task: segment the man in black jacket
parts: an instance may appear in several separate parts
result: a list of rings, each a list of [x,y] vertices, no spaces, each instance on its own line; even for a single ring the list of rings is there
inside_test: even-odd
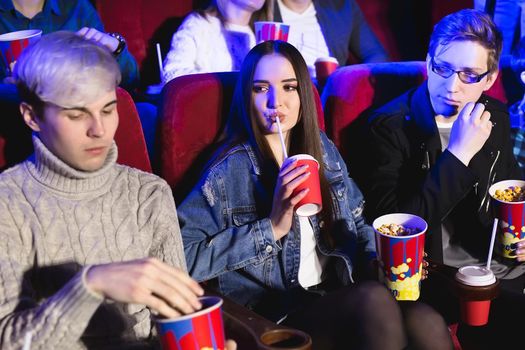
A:
[[[512,152],[510,137],[509,117],[506,108],[502,103],[483,94],[496,80],[501,49],[501,35],[489,17],[482,12],[468,9],[449,15],[437,24],[431,37],[427,59],[428,80],[424,84],[392,101],[374,113],[369,120],[371,148],[373,153],[368,186],[364,187],[369,209],[375,216],[393,212],[409,212],[423,217],[428,223],[426,250],[431,259],[456,267],[474,264],[485,264],[487,256],[493,217],[488,187],[499,180],[521,178],[521,173]],[[525,267],[518,263],[525,260],[525,255],[518,251],[518,259],[506,261],[499,259],[492,264],[493,271],[502,281],[502,288],[517,291],[523,301],[524,275]],[[441,300],[446,304],[449,300]]]

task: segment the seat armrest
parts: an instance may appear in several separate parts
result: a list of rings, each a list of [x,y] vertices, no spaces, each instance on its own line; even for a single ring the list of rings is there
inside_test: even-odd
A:
[[[238,349],[256,349],[263,350],[280,349],[284,348],[294,350],[307,350],[311,349],[312,343],[310,336],[304,332],[288,327],[276,324],[264,318],[256,313],[209,288],[205,287],[207,295],[213,295],[221,297],[223,301],[222,307],[226,337],[237,342]]]
[[[454,281],[456,272],[458,271],[458,268],[443,264],[432,260],[427,258],[424,259],[429,263],[427,269],[431,277],[433,273],[434,274],[439,274],[447,279],[451,283]]]

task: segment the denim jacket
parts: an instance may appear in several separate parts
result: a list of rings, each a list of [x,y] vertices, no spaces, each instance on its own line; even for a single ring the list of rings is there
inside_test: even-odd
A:
[[[231,149],[208,169],[199,183],[179,207],[178,212],[189,272],[197,281],[209,280],[223,294],[229,296],[239,303],[253,307],[268,294],[278,295],[299,287],[298,276],[300,257],[300,237],[298,217],[294,219],[291,231],[277,242],[274,238],[269,215],[271,210],[273,193],[267,193],[260,180],[261,172],[253,148],[245,143]],[[309,217],[320,252],[335,259],[334,265],[338,282],[344,286],[352,283],[352,271],[358,257],[375,258],[375,244],[373,230],[362,217],[364,201],[361,192],[348,176],[346,166],[335,146],[322,132],[321,134],[325,175],[330,185],[334,211],[334,228],[331,233],[335,243],[332,249],[321,238],[319,228],[325,224],[315,216]]]

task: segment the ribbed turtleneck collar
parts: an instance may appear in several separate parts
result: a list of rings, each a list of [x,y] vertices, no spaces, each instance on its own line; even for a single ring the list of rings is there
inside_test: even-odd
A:
[[[69,194],[78,194],[96,191],[102,188],[111,180],[115,173],[114,168],[118,154],[117,148],[114,142],[102,167],[96,171],[88,172],[76,170],[65,163],[52,153],[42,142],[36,135],[33,135],[34,154],[26,161],[28,172],[39,182],[57,191]]]

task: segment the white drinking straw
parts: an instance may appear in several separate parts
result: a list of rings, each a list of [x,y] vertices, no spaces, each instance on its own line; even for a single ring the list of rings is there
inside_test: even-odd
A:
[[[493,226],[491,239],[487,261],[487,266],[486,264],[487,269],[490,269],[491,262],[493,251],[493,250],[498,223],[498,219],[496,217],[494,220]]]
[[[158,43],[156,43],[156,48],[158,61],[160,76],[162,82],[164,75],[164,73],[162,59],[160,44]]]
[[[27,331],[24,338],[24,344],[22,350],[30,350],[32,339],[32,331]]]
[[[276,116],[276,121],[278,129],[281,145],[282,146],[284,159],[288,158],[287,152],[284,140],[282,133],[281,125],[280,124],[280,120],[278,116]]]

